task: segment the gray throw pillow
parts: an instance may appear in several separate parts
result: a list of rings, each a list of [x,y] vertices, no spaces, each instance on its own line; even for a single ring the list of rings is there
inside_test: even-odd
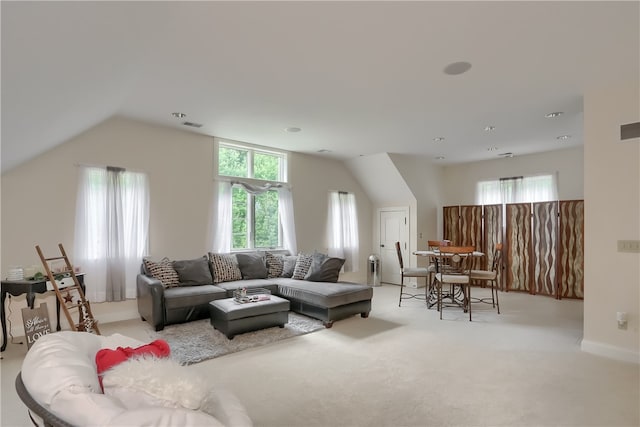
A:
[[[340,271],[346,259],[328,257],[327,255],[320,253],[314,253],[311,265],[304,279],[308,281],[319,282],[329,282],[334,283],[338,281]]]
[[[207,257],[205,256],[196,259],[173,261],[173,267],[177,273],[180,281],[180,285],[196,285],[211,284],[213,283],[213,279]]]
[[[280,277],[291,278],[293,275],[297,261],[298,256],[292,255],[294,256],[284,256],[283,259],[283,269]]]
[[[268,277],[268,273],[264,256],[260,253],[240,253],[236,254],[238,265],[242,274],[242,279],[263,279]]]

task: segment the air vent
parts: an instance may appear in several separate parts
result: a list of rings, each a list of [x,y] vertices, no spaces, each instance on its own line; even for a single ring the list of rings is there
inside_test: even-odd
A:
[[[640,122],[635,122],[637,123],[632,123],[623,125],[622,124],[620,128],[621,140],[625,141],[623,140],[638,138],[640,137]]]
[[[202,124],[186,121],[182,123],[183,125],[197,128],[201,128],[203,126]]]
[[[498,155],[499,157],[506,158],[510,158],[514,157],[514,154],[510,152],[506,152],[508,153],[502,153]]]

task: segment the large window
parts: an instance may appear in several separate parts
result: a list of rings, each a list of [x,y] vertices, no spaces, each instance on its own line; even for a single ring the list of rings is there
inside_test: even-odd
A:
[[[482,205],[517,203],[531,203],[557,200],[557,186],[554,174],[533,176],[501,178],[496,180],[478,182],[476,192],[476,203]]]
[[[280,197],[278,189],[286,180],[286,154],[279,152],[238,145],[219,142],[217,156],[218,177],[231,182],[231,250],[237,250],[257,248],[278,248],[283,247],[283,234],[280,215]]]

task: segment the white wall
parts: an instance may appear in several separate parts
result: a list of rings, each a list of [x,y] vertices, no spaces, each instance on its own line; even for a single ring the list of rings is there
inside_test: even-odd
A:
[[[505,177],[534,175],[558,172],[558,195],[560,200],[584,199],[583,184],[584,159],[582,146],[577,148],[563,149],[542,153],[519,156],[508,158],[444,166],[444,185],[443,200],[444,206],[470,204],[475,204],[475,191],[477,182]]]
[[[590,91],[585,94],[585,183],[585,272],[584,333],[582,348],[586,351],[630,361],[640,362],[639,318],[640,292],[640,253],[617,253],[617,240],[640,240],[640,138],[620,142],[620,125],[640,121],[639,84],[637,80],[629,83]],[[617,329],[616,314],[619,310],[628,312],[628,330]]]
[[[62,243],[73,261],[75,205],[77,182],[77,164],[107,165],[118,166],[148,173],[150,186],[150,254],[153,258],[166,256],[172,259],[186,259],[204,255],[208,250],[206,237],[213,184],[213,137],[148,124],[119,117],[114,117],[44,154],[2,175],[2,254],[1,265],[3,278],[11,266],[41,265],[34,247],[39,244],[47,255],[56,253],[58,243]],[[291,179],[293,190],[295,216],[299,250],[324,250],[327,245],[325,236],[328,190],[342,190],[355,192],[359,210],[360,234],[363,241],[359,273],[346,275],[346,280],[365,280],[365,260],[370,245],[371,207],[368,198],[342,162],[292,153]],[[96,317],[101,323],[138,317],[135,301],[92,305]],[[14,334],[23,335],[20,308],[27,305],[23,296],[12,300]],[[54,318],[55,297],[36,297],[36,304],[46,301],[50,311],[50,318]],[[88,287],[91,279],[86,277]]]

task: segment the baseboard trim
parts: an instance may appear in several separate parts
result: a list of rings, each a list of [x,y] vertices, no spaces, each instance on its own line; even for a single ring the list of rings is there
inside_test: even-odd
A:
[[[640,364],[640,353],[631,351],[626,349],[592,341],[583,339],[581,343],[581,350],[588,353],[621,361]]]

